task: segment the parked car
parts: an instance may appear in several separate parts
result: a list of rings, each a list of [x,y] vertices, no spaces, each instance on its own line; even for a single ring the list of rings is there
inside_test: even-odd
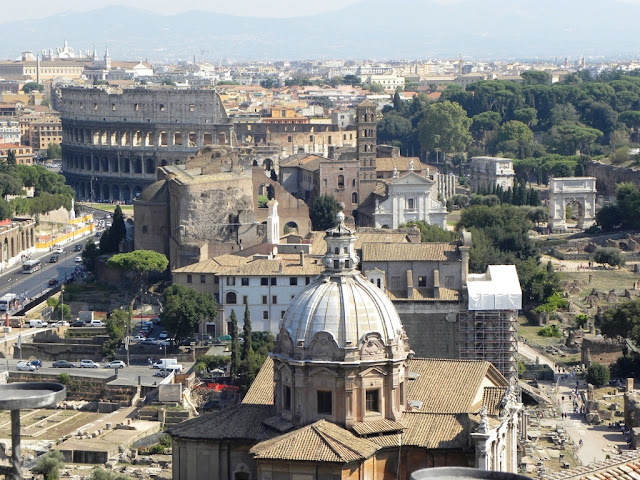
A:
[[[167,339],[163,339],[156,342],[157,345],[162,346],[171,346],[172,344],[171,340]]]
[[[167,331],[163,331],[159,334],[158,338],[159,340],[163,340],[168,338],[168,333]]]
[[[83,249],[82,245],[80,244],[76,244],[74,247],[74,251],[79,252],[77,251],[82,251]]]
[[[147,337],[149,338],[145,338],[141,343],[141,344],[146,345],[156,345],[156,339],[151,337],[152,338]]]
[[[101,236],[101,232],[96,232],[95,235],[95,237],[99,237]]]
[[[76,256],[74,260],[76,264],[77,263],[82,263],[83,261],[81,256]]]
[[[48,285],[51,286],[55,286],[60,282],[56,279],[51,279],[48,281]]]
[[[141,335],[138,335],[134,337],[133,336],[131,340],[134,342],[141,342],[146,339],[145,338],[145,337]]]
[[[49,263],[57,263],[58,261],[58,257],[56,256],[51,256],[49,259]]]
[[[70,362],[66,360],[58,360],[54,362],[53,361],[52,367],[57,368],[74,368],[76,367],[75,363]]]
[[[83,368],[99,368],[99,364],[91,360],[85,359],[84,359],[80,361],[80,367]]]
[[[33,365],[37,367],[35,368],[40,368],[42,365],[42,361],[38,359],[34,359],[36,360],[32,360],[31,363]]]
[[[103,218],[106,219],[110,219],[112,218],[111,214],[107,214],[109,213],[105,214]]]
[[[19,371],[33,371],[37,370],[37,367],[30,362],[28,361],[21,361],[17,363],[16,368]]]
[[[83,321],[76,321],[70,324],[71,327],[85,327],[86,325],[87,324]]]
[[[64,253],[64,249],[60,247],[58,247],[57,249],[56,247],[55,253],[58,254],[62,254]]]
[[[155,317],[151,319],[152,324],[157,325],[161,324],[160,323],[160,319],[159,317]]]
[[[102,327],[106,326],[102,321],[98,320],[93,320],[87,324],[87,326],[94,327]]]
[[[168,376],[170,373],[170,371],[163,369],[161,369],[159,370],[153,374],[153,376],[164,377]]]
[[[120,360],[114,360],[116,361],[112,361],[104,365],[105,368],[118,369],[123,368],[127,365],[122,361]]]
[[[53,326],[58,327],[69,326],[69,322],[65,321],[58,321],[53,324]]]

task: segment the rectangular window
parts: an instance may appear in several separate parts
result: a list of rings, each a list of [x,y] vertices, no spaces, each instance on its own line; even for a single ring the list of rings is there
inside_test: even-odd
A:
[[[317,414],[332,415],[332,392],[328,391],[319,390],[317,393]]]
[[[134,109],[135,111],[139,111],[139,104],[135,103],[137,104],[134,104]]]
[[[293,286],[297,286],[298,284],[298,278],[296,277],[291,277],[290,280],[290,285]]]
[[[159,107],[160,111],[164,111],[165,110],[165,106],[162,104],[160,104]]]
[[[246,296],[241,297],[243,298],[243,303],[244,305],[248,305],[248,296],[244,295]]]
[[[249,286],[249,278],[247,277],[243,277],[241,280],[241,285],[244,286]]]
[[[283,398],[284,396],[284,402],[283,406],[285,410],[291,410],[291,388],[288,386],[284,386],[284,392]]]
[[[414,208],[414,199],[408,199],[408,209],[409,209],[413,210]]]
[[[227,286],[235,286],[235,277],[226,277],[226,282]]]
[[[283,319],[286,312],[284,309],[282,312],[281,310],[281,319]]]
[[[269,318],[269,314],[267,310],[266,310],[264,311],[263,312],[263,320],[268,320]]]
[[[219,284],[219,277],[215,276],[214,279],[214,284],[217,285]]]
[[[271,277],[270,280],[270,284],[271,286],[275,286],[277,285],[276,281],[276,277]]]
[[[265,295],[263,295],[262,298],[262,304],[265,304],[265,306],[268,302],[268,297]]]
[[[380,412],[379,399],[379,390],[367,390],[366,393],[366,411],[375,412]]]
[[[334,260],[334,269],[338,269],[340,268],[339,265],[339,260]]]
[[[145,224],[142,228],[142,233],[146,233],[144,234],[148,233],[148,226],[146,225]]]
[[[272,303],[273,305],[277,304],[277,296],[273,295],[275,296],[272,296]]]
[[[269,282],[268,278],[266,277],[262,277],[261,280],[261,285],[264,286],[268,286]]]
[[[206,276],[203,274],[201,274],[200,277],[200,283],[205,284],[206,282]]]
[[[305,277],[305,284],[308,285],[310,284],[310,277]]]
[[[188,274],[190,275],[187,275],[187,283],[192,283],[192,275]]]
[[[189,106],[189,110],[190,112],[194,112],[195,108],[194,104],[190,104]]]
[[[419,276],[418,279],[418,287],[426,287],[426,277],[424,276]]]

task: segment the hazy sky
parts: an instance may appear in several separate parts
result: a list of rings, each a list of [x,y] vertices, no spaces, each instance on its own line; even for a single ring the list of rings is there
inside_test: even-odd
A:
[[[169,0],[68,0],[62,2],[52,2],[48,0],[29,0],[29,8],[13,9],[11,14],[0,20],[1,23],[19,20],[41,18],[66,11],[88,11],[111,5],[123,5],[151,10],[157,13],[175,14],[182,11],[197,10],[203,10],[242,16],[273,17],[294,17],[336,10],[365,0],[325,0],[319,1],[301,0],[224,0],[188,0],[184,2]]]

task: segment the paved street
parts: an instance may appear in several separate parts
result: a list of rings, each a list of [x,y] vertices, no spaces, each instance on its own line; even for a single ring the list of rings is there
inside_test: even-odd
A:
[[[557,425],[565,429],[568,434],[577,446],[582,439],[583,445],[578,448],[577,455],[583,465],[606,459],[607,454],[611,455],[617,452],[617,447],[625,451],[628,447],[621,431],[608,428],[608,421],[600,425],[587,425],[583,415],[574,413],[571,395],[576,386],[576,379],[571,377],[555,373],[556,382],[538,381],[540,389],[552,399],[557,412],[556,418],[546,418],[540,420],[541,425],[553,427]],[[525,344],[519,343],[518,347],[520,354],[535,361],[537,357],[540,363],[547,364],[553,368],[554,362]],[[580,381],[579,391],[584,391],[586,387],[585,381]],[[568,416],[567,420],[561,418],[561,412],[566,412]],[[620,396],[619,402],[623,401]]]

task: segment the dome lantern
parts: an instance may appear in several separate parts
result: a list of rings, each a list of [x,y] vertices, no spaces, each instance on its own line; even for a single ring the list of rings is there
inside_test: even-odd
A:
[[[355,253],[355,236],[354,231],[346,227],[344,222],[345,216],[343,212],[338,212],[336,217],[337,221],[337,226],[327,230],[325,238],[327,245],[327,251],[322,259],[322,263],[330,274],[342,274],[354,272],[360,260]]]

